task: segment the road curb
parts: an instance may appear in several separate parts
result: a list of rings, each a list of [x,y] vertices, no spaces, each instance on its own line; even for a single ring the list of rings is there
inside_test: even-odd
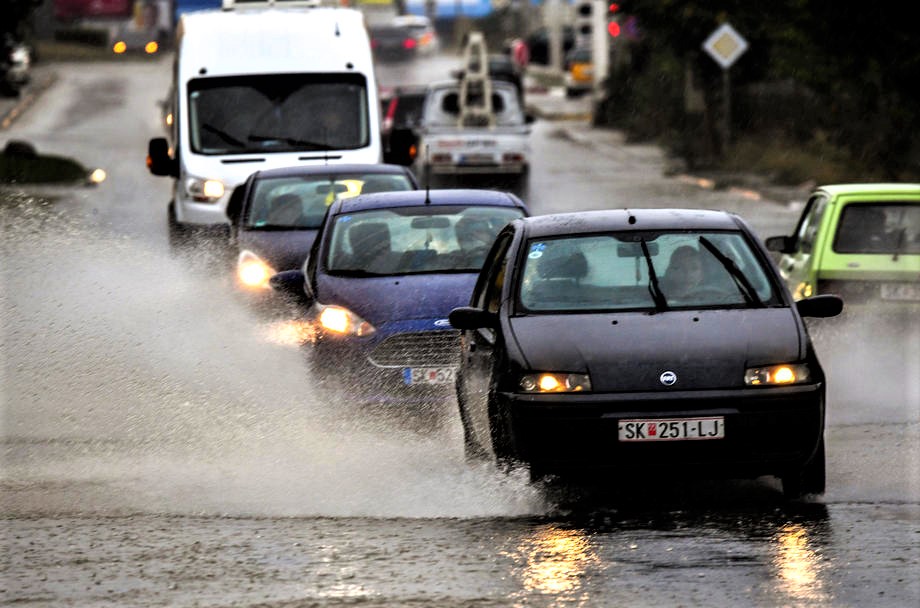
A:
[[[0,119],[0,130],[6,130],[49,88],[53,85],[57,78],[56,72],[47,72],[39,75],[34,75],[32,82],[14,106],[4,112]]]

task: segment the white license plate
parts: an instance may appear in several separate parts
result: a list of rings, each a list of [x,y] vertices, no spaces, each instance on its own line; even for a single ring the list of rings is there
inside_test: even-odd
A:
[[[454,382],[454,368],[447,367],[443,368],[405,368],[403,371],[403,377],[405,384],[409,385],[416,384],[446,384]]]
[[[478,165],[493,164],[495,161],[494,157],[490,154],[465,154],[460,157],[459,161],[461,164],[474,165]]]
[[[880,287],[880,292],[883,299],[888,300],[911,301],[916,300],[920,301],[920,283],[882,283]]]
[[[663,419],[642,419],[618,420],[618,439],[622,442],[674,441],[687,440],[711,440],[724,438],[724,417],[716,417]]]

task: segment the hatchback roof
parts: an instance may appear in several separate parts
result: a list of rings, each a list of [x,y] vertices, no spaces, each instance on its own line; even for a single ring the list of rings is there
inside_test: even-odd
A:
[[[859,195],[864,194],[881,194],[890,193],[895,194],[910,193],[915,194],[920,193],[920,183],[895,183],[866,183],[832,184],[824,185],[817,188],[817,190],[825,191],[832,195],[851,194]]]
[[[422,190],[378,193],[361,195],[336,201],[330,209],[328,214],[347,213],[375,209],[420,206],[442,206],[459,205],[515,207],[526,210],[524,203],[516,196],[507,192],[479,189],[443,189],[426,191]]]
[[[597,232],[688,229],[697,230],[737,230],[743,223],[737,215],[721,210],[671,209],[626,209],[589,211],[554,214],[531,217],[524,220],[528,235],[536,238]]]

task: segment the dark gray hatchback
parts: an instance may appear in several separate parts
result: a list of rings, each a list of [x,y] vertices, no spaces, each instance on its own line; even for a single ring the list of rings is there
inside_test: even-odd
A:
[[[457,391],[467,456],[527,463],[534,480],[550,473],[608,475],[618,478],[657,472],[708,477],[779,476],[788,497],[825,491],[824,438],[825,378],[802,318],[835,316],[843,307],[837,296],[821,296],[794,302],[763,245],[740,217],[724,212],[666,209],[601,211],[535,217],[514,221],[498,236],[476,284],[469,307],[453,310],[449,321],[464,333]]]

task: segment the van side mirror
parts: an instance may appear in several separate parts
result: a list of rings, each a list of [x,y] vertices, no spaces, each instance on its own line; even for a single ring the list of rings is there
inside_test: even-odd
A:
[[[826,318],[836,316],[842,312],[843,306],[843,301],[839,296],[830,294],[824,294],[803,299],[796,302],[796,307],[800,315],[804,317]]]
[[[169,156],[169,145],[165,138],[160,137],[149,140],[148,147],[148,153],[146,161],[147,167],[151,174],[158,176],[164,176],[179,177],[178,162]]]
[[[796,238],[792,236],[774,236],[772,237],[768,237],[765,241],[765,245],[768,250],[771,251],[787,254],[794,253],[796,249]]]

